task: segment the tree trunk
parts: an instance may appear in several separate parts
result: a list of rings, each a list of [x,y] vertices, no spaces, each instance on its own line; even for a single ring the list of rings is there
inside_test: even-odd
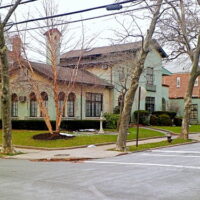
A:
[[[121,117],[119,132],[116,145],[116,150],[122,151],[126,151],[126,143],[128,128],[130,120],[131,112],[135,94],[136,91],[139,83],[140,76],[143,71],[144,67],[144,63],[147,55],[149,51],[151,40],[152,42],[152,37],[156,27],[157,20],[159,19],[160,15],[160,9],[162,4],[162,0],[157,0],[155,4],[158,5],[153,15],[149,28],[147,32],[147,35],[143,41],[141,49],[136,56],[136,59],[132,66],[134,70],[133,70],[130,88],[128,90],[125,97],[124,105]]]
[[[192,99],[192,95],[194,83],[196,78],[196,71],[194,75],[194,73],[192,74],[191,72],[190,76],[187,90],[184,100],[184,111],[182,125],[182,129],[181,133],[179,137],[184,139],[188,139],[189,137],[189,132],[190,116],[190,108]]]
[[[0,31],[0,51],[1,67],[1,71],[2,91],[1,106],[2,118],[2,127],[3,131],[2,136],[2,152],[7,154],[8,153],[13,153],[14,150],[12,146],[11,121],[11,101],[10,97],[9,72],[9,66],[7,56],[7,49],[5,43],[4,33],[4,29],[2,25],[1,24]]]
[[[121,121],[121,117],[124,105],[124,101],[126,92],[124,93],[122,93],[122,99],[120,105],[120,113],[118,114],[120,114],[119,118],[117,122],[117,131],[119,132],[120,123]]]
[[[120,122],[119,132],[116,145],[116,150],[122,151],[126,151],[126,143],[128,128],[130,120],[131,113],[132,107],[133,102],[138,85],[139,81],[139,78],[143,70],[144,63],[147,53],[142,52],[144,58],[139,61],[136,66],[134,66],[135,68],[132,79],[131,85],[126,94],[122,113],[120,117],[121,121]]]
[[[182,129],[181,133],[179,137],[184,139],[188,139],[189,137],[189,129],[190,117],[190,113],[191,97],[188,95],[187,95],[184,100],[184,111],[182,125]]]

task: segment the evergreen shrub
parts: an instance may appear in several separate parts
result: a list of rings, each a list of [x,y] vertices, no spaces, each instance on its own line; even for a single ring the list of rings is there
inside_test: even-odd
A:
[[[117,128],[117,124],[120,116],[119,114],[105,113],[104,112],[104,116],[106,120],[105,123],[105,128],[110,129],[116,129]]]

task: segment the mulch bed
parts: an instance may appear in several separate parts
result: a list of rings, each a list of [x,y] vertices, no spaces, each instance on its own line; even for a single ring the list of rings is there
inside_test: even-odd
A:
[[[69,139],[74,137],[76,136],[68,137],[70,136],[61,135],[57,133],[52,134],[50,133],[41,133],[43,134],[38,134],[33,136],[32,138],[36,140],[50,140],[65,139]]]

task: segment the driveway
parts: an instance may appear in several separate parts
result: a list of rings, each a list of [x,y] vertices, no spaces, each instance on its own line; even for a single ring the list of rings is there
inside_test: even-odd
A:
[[[34,162],[23,160],[6,160],[0,159],[0,199],[5,200],[19,200],[23,199],[32,200],[38,199],[47,200],[65,200],[69,199],[76,200],[149,200],[200,200],[200,143],[186,145],[136,153],[105,159],[89,160],[81,163],[59,162]]]

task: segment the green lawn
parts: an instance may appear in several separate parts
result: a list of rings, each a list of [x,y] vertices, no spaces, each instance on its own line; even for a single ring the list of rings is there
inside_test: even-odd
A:
[[[46,131],[40,131],[20,130],[13,130],[12,132],[13,140],[13,144],[16,145],[30,146],[39,147],[58,148],[59,147],[68,147],[84,145],[96,144],[100,143],[111,142],[116,142],[117,136],[118,135],[100,135],[80,136],[73,138],[65,140],[44,141],[32,139],[32,136],[41,133],[48,132]],[[164,136],[164,134],[160,133],[160,132],[148,130],[140,128],[139,138],[146,138],[158,136]],[[130,134],[128,136],[128,140],[130,140],[135,139],[136,133],[136,129],[134,128],[130,128],[129,130]],[[2,142],[2,133],[0,130],[0,145]]]
[[[181,131],[181,127],[177,127],[165,126],[152,126],[152,128],[156,128],[161,129],[168,130],[175,133],[180,133]],[[195,133],[200,133],[200,125],[191,125],[191,127],[189,129],[190,132],[195,132],[193,133],[197,132]]]
[[[149,149],[158,147],[162,147],[176,144],[181,144],[189,142],[193,141],[192,140],[176,139],[175,139],[170,143],[166,142],[168,141],[163,141],[155,143],[143,144],[139,145],[138,147],[134,146],[130,146],[129,145],[128,150],[133,152],[134,151],[140,151]]]

